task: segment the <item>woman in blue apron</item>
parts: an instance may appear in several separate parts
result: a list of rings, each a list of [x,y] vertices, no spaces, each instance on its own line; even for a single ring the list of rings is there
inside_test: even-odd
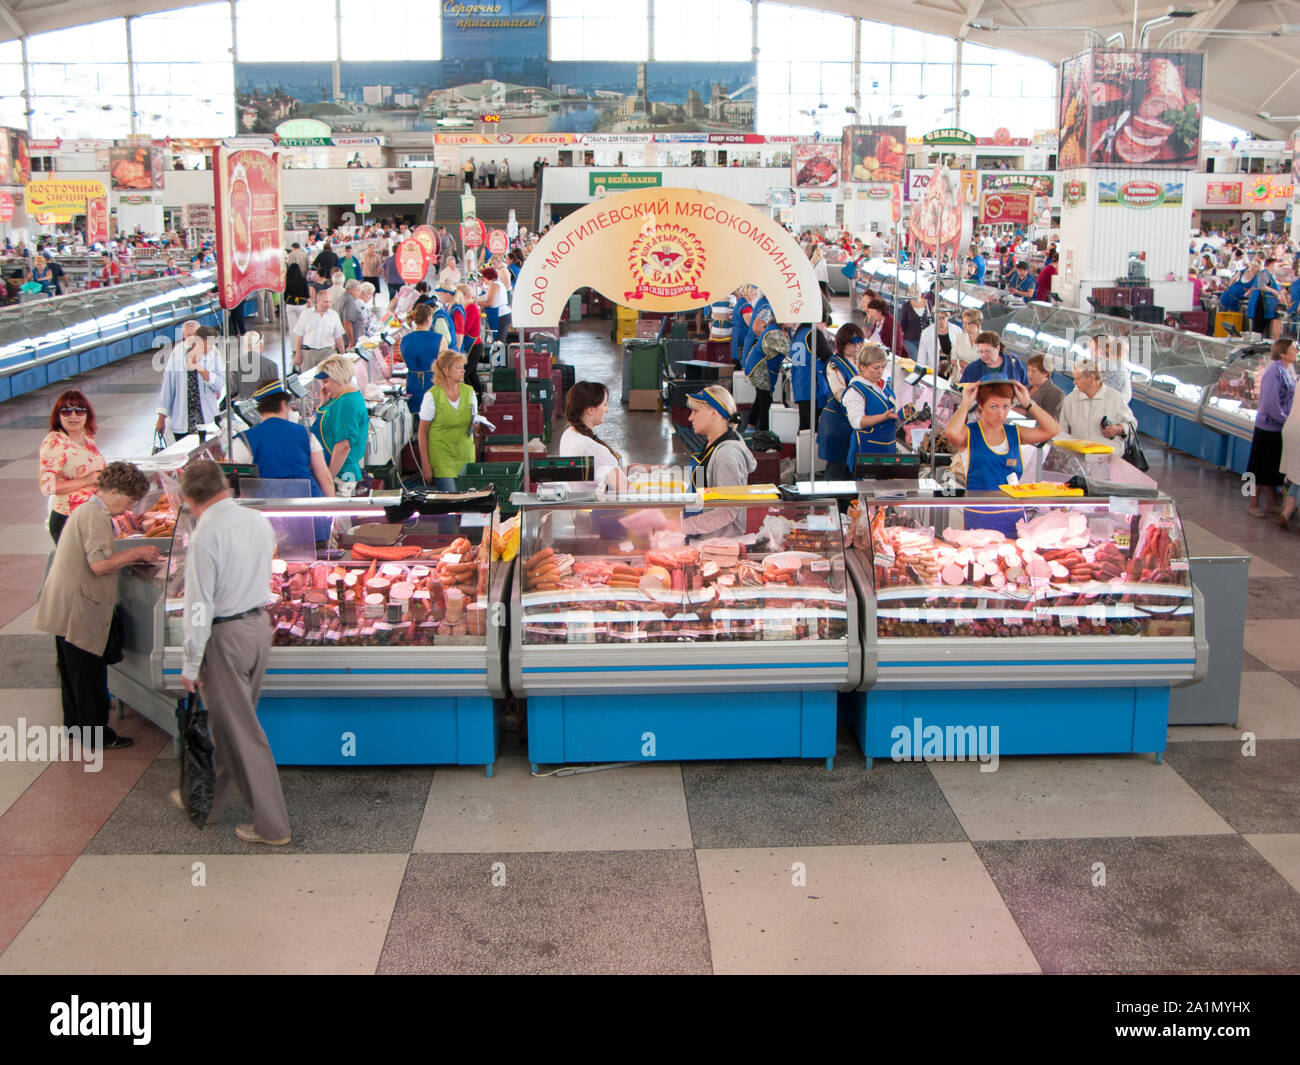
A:
[[[1220,295],[1217,309],[1226,313],[1234,313],[1240,311],[1242,301],[1254,280],[1253,275],[1246,279],[1250,268],[1246,268],[1238,273]]]
[[[996,492],[1014,476],[1018,482],[1024,473],[1021,455],[1021,446],[1045,443],[1059,433],[1059,424],[1046,410],[1032,400],[1023,383],[1006,380],[965,384],[960,404],[948,422],[945,434],[955,450],[966,452],[966,492]],[[965,527],[1000,531],[1010,538],[1016,537],[1016,522],[1024,517],[1023,507],[995,505],[969,500],[965,508]],[[1025,410],[1037,423],[1032,429],[1006,423],[1014,405]],[[972,406],[978,406],[979,416],[968,425],[967,418]]]
[[[863,347],[858,357],[858,372],[845,391],[842,400],[852,432],[846,465],[852,474],[859,454],[894,454],[897,450],[897,429],[899,422],[896,397],[891,383],[883,380],[889,354],[879,344],[869,344]]]
[[[839,329],[835,337],[836,352],[827,363],[826,380],[829,390],[825,406],[818,416],[817,438],[819,458],[826,462],[826,479],[831,480],[850,480],[851,475],[848,465],[848,456],[852,433],[842,399],[845,390],[856,375],[855,367],[858,354],[865,340],[862,328],[850,322]]]
[[[732,311],[732,328],[730,342],[732,361],[738,364],[741,360],[742,348],[748,334],[749,322],[753,308],[750,302],[742,296],[738,295]]]
[[[412,330],[401,337],[400,352],[407,369],[406,385],[408,408],[417,416],[424,396],[433,383],[433,366],[441,349],[443,338],[441,334],[431,329],[435,311],[427,305],[421,303],[411,312]]]
[[[1277,330],[1274,325],[1279,325],[1277,317],[1277,307],[1281,293],[1271,269],[1276,264],[1276,259],[1270,257],[1256,276],[1253,287],[1250,291],[1245,316],[1251,323],[1254,330],[1266,339],[1276,338]]]

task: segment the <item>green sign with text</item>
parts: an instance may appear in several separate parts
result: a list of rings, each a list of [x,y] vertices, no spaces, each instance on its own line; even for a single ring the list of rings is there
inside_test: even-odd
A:
[[[662,187],[662,173],[658,171],[592,171],[589,175],[589,194],[594,196],[600,193]]]

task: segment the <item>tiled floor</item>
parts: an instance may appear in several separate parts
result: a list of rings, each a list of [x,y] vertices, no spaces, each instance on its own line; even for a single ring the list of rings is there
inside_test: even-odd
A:
[[[163,733],[130,713],[119,727],[137,746],[108,754],[98,774],[73,764],[0,760],[0,972],[189,973],[197,957],[213,972],[328,973],[521,972],[1300,972],[1300,538],[1246,516],[1237,478],[1151,444],[1152,472],[1180,504],[1195,554],[1250,553],[1249,609],[1238,726],[1171,727],[1164,765],[1142,756],[1004,758],[994,774],[967,764],[878,764],[869,774],[853,737],[843,734],[835,765],[762,762],[645,765],[561,778],[532,779],[517,733],[505,732],[495,778],[461,768],[283,769],[295,841],[285,850],[253,849],[232,834],[247,812],[233,807],[225,822],[197,831],[166,799],[178,769]],[[58,722],[61,714],[51,640],[34,630],[32,612],[48,548],[34,458],[56,388],[0,405],[0,727]],[[619,367],[605,330],[591,327],[566,336],[561,348],[582,377],[604,380],[614,392],[602,437],[635,462],[682,461],[668,417],[627,411],[619,401]],[[105,418],[100,440],[111,459],[148,453],[156,380],[144,355],[77,381]]]

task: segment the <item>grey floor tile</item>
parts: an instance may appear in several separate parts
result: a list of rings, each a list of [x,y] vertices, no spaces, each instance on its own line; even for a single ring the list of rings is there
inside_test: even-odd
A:
[[[410,857],[378,969],[380,973],[708,974],[711,970],[709,940],[695,857],[691,851],[638,851],[507,854],[492,855],[416,854]],[[505,878],[501,886],[492,886],[494,873]]]
[[[1291,619],[1300,617],[1300,577],[1249,577],[1248,584],[1247,617],[1251,619]],[[1297,552],[1300,553],[1300,543],[1297,543]]]
[[[232,802],[223,821],[198,830],[168,800],[168,792],[178,784],[177,760],[160,757],[153,763],[85,850],[90,854],[286,853],[355,854],[406,853],[411,849],[425,809],[433,768],[280,768],[280,775],[293,833],[293,844],[283,848],[252,846],[234,836],[235,825],[252,821],[251,810],[241,802]]]
[[[1300,688],[1300,672],[1292,671],[1286,671],[1279,674],[1287,680],[1287,681],[1298,688]]]
[[[975,847],[1045,973],[1120,972],[1300,972],[1300,894],[1241,837],[1212,836],[975,842]],[[1105,886],[1094,886],[1098,863],[1104,864]],[[1232,903],[1249,898],[1249,906]]]
[[[1300,740],[1257,740],[1254,756],[1245,755],[1243,742],[1183,742],[1170,744],[1165,756],[1167,763],[1218,813],[1239,833],[1297,833],[1300,829]]]
[[[0,636],[0,688],[59,688],[54,637],[43,635],[10,635]]]
[[[878,761],[870,773],[856,744],[842,736],[833,771],[827,772],[820,763],[788,764],[765,762],[682,763],[682,775],[694,843],[697,848],[781,847],[956,842],[968,838],[926,766]]]
[[[1258,672],[1271,670],[1269,666],[1248,652],[1243,651],[1243,655],[1242,672]]]

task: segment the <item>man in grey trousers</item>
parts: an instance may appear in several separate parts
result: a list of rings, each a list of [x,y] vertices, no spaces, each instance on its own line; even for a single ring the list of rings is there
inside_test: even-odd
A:
[[[271,524],[263,515],[240,506],[233,498],[224,474],[214,461],[191,461],[181,475],[181,495],[197,520],[186,552],[183,685],[188,693],[202,688],[214,749],[215,783],[211,820],[220,820],[236,787],[254,811],[254,823],[237,825],[236,834],[244,842],[281,846],[291,842],[289,820],[274,757],[255,712],[273,638],[267,606],[275,538]],[[184,807],[178,790],[172,793],[173,802]]]

